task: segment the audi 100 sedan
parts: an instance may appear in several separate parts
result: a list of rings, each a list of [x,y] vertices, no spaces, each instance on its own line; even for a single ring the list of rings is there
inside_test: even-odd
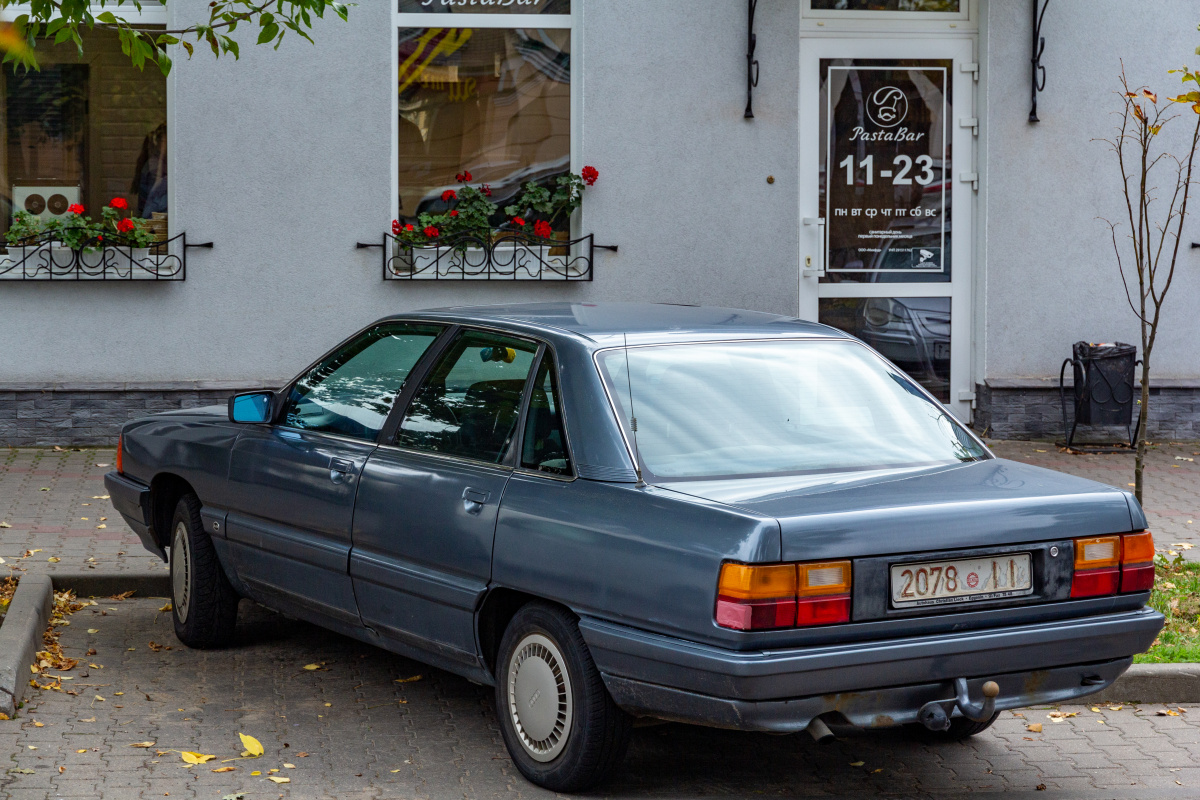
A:
[[[619,765],[637,717],[829,738],[830,728],[910,726],[938,740],[953,741],[987,729],[1001,709],[1068,701],[1109,686],[1152,643],[1164,619],[1145,605],[1154,581],[1153,544],[1141,508],[1129,492],[996,457],[926,391],[864,344],[834,329],[781,316],[728,309],[639,304],[546,304],[431,310],[381,319],[338,345],[279,391],[241,394],[222,407],[174,411],[131,422],[122,429],[115,472],[105,478],[114,504],[149,550],[170,561],[175,633],[189,647],[215,647],[231,640],[240,597],[494,687],[496,715],[514,763],[535,784],[561,791],[585,790]]]

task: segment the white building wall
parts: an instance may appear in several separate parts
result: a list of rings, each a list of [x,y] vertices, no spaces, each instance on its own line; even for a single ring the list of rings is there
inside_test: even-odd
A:
[[[1122,214],[1118,166],[1105,144],[1094,140],[1112,135],[1120,102],[1116,93],[1122,60],[1131,85],[1148,84],[1161,101],[1182,91],[1178,78],[1166,70],[1198,62],[1197,4],[1184,0],[1052,0],[1044,19],[1046,85],[1038,100],[1039,123],[1029,124],[1031,23],[1028,0],[990,0],[984,4],[984,79],[986,83],[984,193],[985,304],[982,348],[983,376],[989,380],[1056,375],[1073,341],[1126,341],[1140,346],[1138,322],[1125,299],[1107,225],[1097,217],[1115,218]],[[1153,374],[1159,378],[1200,379],[1200,353],[1196,345],[1200,322],[1195,310],[1200,293],[1200,251],[1191,251],[1190,242],[1200,240],[1200,193],[1196,193],[1186,226],[1175,282],[1169,294],[1154,355]],[[1181,116],[1162,132],[1181,152],[1196,119],[1188,107],[1181,107]]]
[[[170,79],[172,229],[195,242],[213,240],[215,249],[190,251],[186,282],[153,285],[5,283],[0,291],[0,382],[150,382],[204,380],[259,382],[289,377],[346,334],[388,313],[425,307],[511,301],[628,299],[725,305],[795,313],[797,275],[796,113],[799,15],[796,0],[763,0],[757,11],[762,82],[755,94],[756,120],[745,122],[746,3],[732,0],[580,0],[583,48],[572,56],[576,82],[582,80],[581,160],[600,169],[600,181],[586,195],[584,227],[602,244],[619,244],[619,255],[598,251],[593,284],[383,282],[379,250],[355,250],[356,241],[377,242],[390,221],[393,70],[391,0],[366,0],[351,9],[349,24],[333,19],[316,25],[314,46],[290,35],[279,51],[252,45],[254,30],[238,31],[242,60],[213,59],[199,47],[193,60],[178,59]],[[176,24],[202,16],[203,0],[171,0]]]

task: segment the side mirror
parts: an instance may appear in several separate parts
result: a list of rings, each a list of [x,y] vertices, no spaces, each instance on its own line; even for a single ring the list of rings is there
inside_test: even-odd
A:
[[[274,393],[266,391],[237,395],[230,398],[228,406],[228,413],[230,421],[237,423],[262,424],[271,422]]]

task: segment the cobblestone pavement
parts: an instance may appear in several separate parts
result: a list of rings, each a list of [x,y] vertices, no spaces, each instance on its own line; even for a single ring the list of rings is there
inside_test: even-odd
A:
[[[61,638],[69,656],[95,649],[63,684],[79,695],[34,690],[20,719],[0,723],[0,798],[218,798],[244,790],[247,799],[544,796],[519,776],[506,755],[491,709],[490,689],[243,603],[239,644],[225,651],[195,652],[177,645],[162,600],[133,599],[88,608],[74,616]],[[1004,714],[995,727],[965,744],[934,746],[902,732],[860,734],[821,748],[805,736],[773,737],[668,725],[638,729],[623,771],[602,793],[614,796],[774,795],[853,796],[955,796],[970,791],[1007,793],[1010,797],[1200,798],[1200,706],[1178,716],[1158,716],[1154,707],[1126,706],[1118,710],[1063,707],[1079,715],[1054,724],[1043,709]],[[32,548],[42,551],[20,561],[24,569],[75,574],[161,574],[163,563],[146,552],[104,498],[102,475],[112,467],[113,450],[0,450],[0,523],[0,556],[11,563]],[[1200,444],[1169,444],[1152,451],[1147,472],[1147,512],[1160,546],[1196,542],[1200,507]],[[1122,486],[1132,481],[1131,455],[1071,456],[1043,442],[992,442],[996,454]],[[231,759],[240,753],[238,731],[258,737],[267,749],[262,759],[184,768],[177,751],[189,750]],[[249,772],[272,769],[291,782],[277,785]],[[1040,734],[1025,730],[1034,721],[1044,725]],[[129,744],[155,741],[149,750]],[[173,648],[152,650],[151,641]],[[420,674],[420,681],[393,683]]]
[[[519,776],[505,752],[492,710],[490,690],[303,623],[287,620],[244,601],[236,646],[208,652],[185,649],[176,642],[160,599],[102,601],[74,615],[61,638],[66,652],[74,657],[95,649],[62,685],[79,694],[36,690],[18,719],[0,723],[0,795],[16,800],[51,798],[219,798],[241,791],[249,798],[451,798],[547,796]],[[820,747],[804,734],[780,737],[669,725],[639,728],[620,774],[600,793],[620,797],[721,795],[882,796],[957,796],[970,792],[1005,792],[1014,797],[1194,798],[1200,794],[1200,706],[1187,707],[1177,716],[1156,716],[1157,706],[1091,709],[1085,705],[1061,709],[1079,715],[1055,724],[1043,708],[1005,713],[992,729],[963,744],[932,745],[907,732],[862,733]],[[238,733],[254,735],[266,749],[261,759],[229,761],[242,751]],[[215,755],[214,762],[186,768],[179,750]],[[289,778],[290,783],[274,785],[269,776]]]
[[[162,573],[166,568],[162,561],[148,552],[112,507],[102,480],[105,473],[113,469],[114,449],[32,449],[0,449],[0,524],[12,527],[0,527],[0,557],[11,563],[29,550],[41,551],[21,562],[24,569],[68,574]]]

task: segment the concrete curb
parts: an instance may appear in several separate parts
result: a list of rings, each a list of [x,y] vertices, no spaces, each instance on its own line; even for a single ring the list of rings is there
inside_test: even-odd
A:
[[[1109,687],[1098,693],[1084,698],[1083,703],[1122,703],[1126,702],[1171,704],[1200,703],[1200,663],[1155,664],[1135,664]]]
[[[36,662],[36,652],[49,622],[53,606],[53,586],[49,575],[25,574],[19,580],[17,588],[0,630],[0,712],[12,718],[28,687],[30,677],[29,666]]]
[[[164,572],[159,574],[133,573],[128,575],[83,573],[70,574],[50,573],[56,591],[74,591],[77,597],[106,597],[132,591],[135,597],[171,597],[170,575]]]

